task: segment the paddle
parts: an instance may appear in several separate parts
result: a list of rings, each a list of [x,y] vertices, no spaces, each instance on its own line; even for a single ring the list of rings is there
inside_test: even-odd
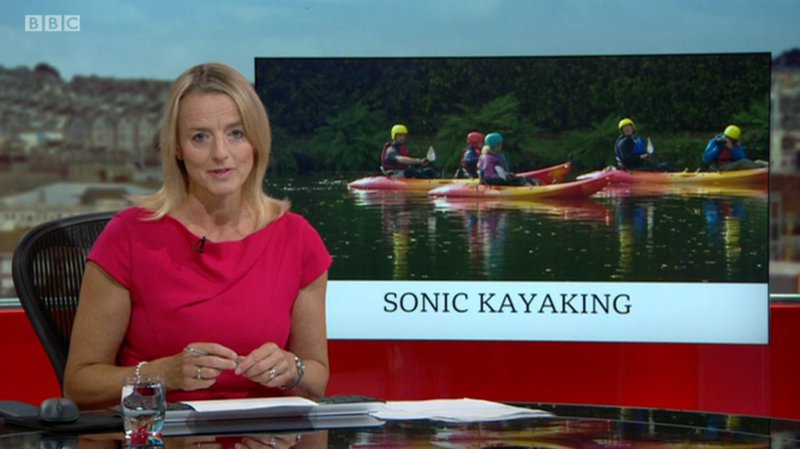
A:
[[[647,146],[646,150],[649,155],[652,155],[654,151],[654,148],[651,141],[649,137],[647,139]]]
[[[506,180],[509,174],[500,166],[499,165],[495,167],[496,174],[497,173],[502,179]]]
[[[432,162],[436,161],[436,154],[434,148],[431,146],[429,146],[426,156],[427,161]]]

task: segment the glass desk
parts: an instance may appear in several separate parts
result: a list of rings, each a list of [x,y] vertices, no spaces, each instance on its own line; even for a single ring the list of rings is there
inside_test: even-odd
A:
[[[164,448],[196,449],[251,448],[277,449],[346,448],[436,448],[440,449],[505,448],[674,449],[741,449],[770,448],[779,449],[800,448],[800,422],[741,416],[647,409],[543,404],[523,404],[530,407],[554,412],[554,417],[464,424],[423,421],[389,421],[366,426],[311,430],[280,430],[266,432],[262,430],[243,431],[240,425],[231,432],[218,428],[208,435],[200,426],[196,434],[187,436],[164,436]],[[0,424],[0,448],[69,448],[92,449],[125,447],[120,433],[69,435],[56,435],[35,431],[29,431]]]

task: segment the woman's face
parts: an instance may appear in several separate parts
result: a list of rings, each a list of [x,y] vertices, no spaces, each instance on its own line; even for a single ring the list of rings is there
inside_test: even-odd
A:
[[[634,129],[632,125],[625,125],[622,130],[623,135],[628,136],[632,135],[634,131]]]
[[[219,93],[192,93],[182,99],[179,106],[177,155],[184,161],[189,180],[189,192],[204,197],[238,195],[253,168],[254,162],[254,148],[245,136],[243,125],[237,106],[229,96]]]

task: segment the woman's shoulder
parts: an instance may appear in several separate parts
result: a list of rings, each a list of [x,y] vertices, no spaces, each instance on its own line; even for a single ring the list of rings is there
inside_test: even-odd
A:
[[[142,223],[153,222],[152,218],[154,213],[148,209],[137,206],[134,206],[118,211],[111,219],[127,223]]]
[[[164,217],[156,218],[154,212],[145,208],[136,206],[121,210],[113,215],[106,227],[108,229],[114,229],[118,232],[138,233],[146,231],[159,232],[163,231],[164,227],[167,222]]]
[[[288,229],[295,229],[301,227],[312,227],[306,218],[298,213],[291,211],[286,211],[272,223]]]
[[[280,235],[289,238],[297,237],[302,238],[311,233],[317,232],[313,225],[303,216],[297,213],[290,211],[286,211],[266,226],[255,233],[263,236],[276,235]]]

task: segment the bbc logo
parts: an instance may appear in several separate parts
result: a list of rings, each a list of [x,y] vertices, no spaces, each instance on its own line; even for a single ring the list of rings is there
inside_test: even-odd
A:
[[[81,27],[81,20],[80,15],[25,15],[25,22],[24,26],[26,32],[79,32]]]

